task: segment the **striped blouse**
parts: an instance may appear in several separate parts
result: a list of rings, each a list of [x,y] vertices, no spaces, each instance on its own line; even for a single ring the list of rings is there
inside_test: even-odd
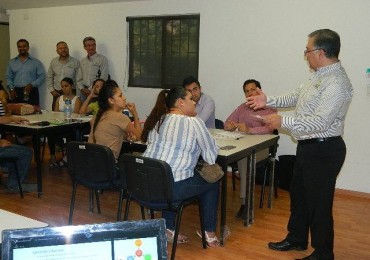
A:
[[[282,128],[289,130],[295,139],[299,140],[323,137],[342,136],[344,131],[344,120],[351,100],[353,95],[353,90],[352,85],[340,61],[339,62],[320,68],[312,74],[309,80],[304,83],[290,94],[274,97],[267,97],[267,105],[274,107],[290,107],[295,106],[295,114],[292,116],[282,115]]]
[[[214,164],[218,153],[218,149],[214,139],[209,132],[202,120],[196,117],[190,117],[182,115],[172,114],[167,114],[158,132],[156,127],[149,133],[147,143],[147,148],[143,155],[150,158],[159,159],[167,162],[170,166],[173,172],[174,180],[176,182],[192,177],[194,173],[194,169],[197,163],[200,154],[204,160],[210,164]]]
[[[0,116],[5,116],[5,109],[1,101],[0,102]]]

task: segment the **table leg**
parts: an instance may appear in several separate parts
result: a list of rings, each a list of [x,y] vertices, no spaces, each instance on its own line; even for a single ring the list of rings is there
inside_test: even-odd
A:
[[[243,214],[244,218],[244,226],[250,226],[254,221],[254,194],[255,182],[256,160],[255,151],[253,151],[249,156],[248,164],[246,190],[246,194],[245,199],[246,203]]]
[[[255,187],[256,169],[256,153],[257,152],[253,151],[252,156],[252,163],[251,178],[250,176],[251,181],[250,188],[251,186],[250,193],[250,203],[249,201],[250,217],[249,224],[255,223],[254,222],[254,209],[255,191]]]
[[[270,166],[270,172],[269,177],[270,175],[269,182],[270,186],[269,188],[268,207],[269,208],[273,207],[272,206],[272,200],[274,192],[275,186],[274,187],[275,183],[275,159],[277,151],[278,144],[277,143],[277,139],[275,143],[275,144],[269,147],[270,153]]]
[[[33,144],[35,160],[36,164],[37,176],[38,196],[39,197],[41,196],[42,192],[42,169],[40,151],[40,137],[39,135],[35,135],[33,138]]]
[[[221,246],[224,246],[225,244],[225,233],[228,232],[226,225],[226,214],[227,190],[227,167],[228,165],[227,164],[222,167],[222,169],[225,173],[224,175],[221,182],[221,219],[220,223],[221,227],[221,234],[220,242]]]
[[[275,171],[274,173],[275,165],[275,157],[271,157],[270,160],[270,172],[269,185],[270,183],[269,191],[268,204],[268,208],[271,208],[272,206],[272,199],[274,192],[274,186],[275,180],[274,182],[275,176],[274,177]]]

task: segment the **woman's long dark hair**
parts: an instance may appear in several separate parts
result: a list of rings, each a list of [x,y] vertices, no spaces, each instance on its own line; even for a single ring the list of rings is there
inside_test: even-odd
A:
[[[176,102],[178,98],[185,99],[185,97],[188,93],[186,89],[182,87],[174,87],[169,90],[162,90],[158,95],[156,103],[150,114],[146,120],[144,124],[144,128],[142,133],[141,140],[144,142],[146,142],[150,131],[153,130],[158,122],[157,128],[157,132],[164,121],[166,115],[170,109],[175,107]]]
[[[101,83],[102,81],[104,86],[105,80],[103,79],[97,78],[99,79],[94,80],[92,85],[93,87],[96,83],[97,82],[101,81]],[[98,97],[95,97],[91,99],[90,102],[90,103],[95,102],[98,100]]]
[[[98,97],[98,101],[99,109],[96,115],[93,127],[93,142],[96,143],[95,135],[95,131],[98,124],[100,120],[104,113],[110,109],[111,107],[110,108],[109,98],[112,98],[116,92],[116,89],[119,88],[118,84],[113,80],[109,80],[104,83],[104,84],[99,93]]]

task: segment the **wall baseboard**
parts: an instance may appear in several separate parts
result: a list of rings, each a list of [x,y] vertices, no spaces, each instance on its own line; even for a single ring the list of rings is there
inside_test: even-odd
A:
[[[348,190],[342,189],[336,189],[335,192],[336,195],[343,196],[349,196],[361,198],[368,199],[370,199],[370,193],[360,192]]]

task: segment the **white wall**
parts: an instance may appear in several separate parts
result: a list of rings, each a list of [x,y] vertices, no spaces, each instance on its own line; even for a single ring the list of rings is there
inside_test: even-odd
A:
[[[200,64],[199,79],[205,92],[213,96],[216,103],[216,116],[224,120],[231,111],[244,100],[241,88],[243,81],[249,78],[255,78],[261,81],[264,91],[271,95],[280,94],[290,91],[309,76],[309,70],[303,56],[308,33],[321,28],[329,28],[338,32],[342,39],[342,50],[340,56],[355,89],[355,94],[347,118],[344,138],[347,144],[347,158],[337,182],[337,187],[357,191],[370,192],[370,182],[368,153],[369,139],[367,134],[370,124],[370,97],[366,92],[365,71],[370,65],[369,43],[370,39],[370,19],[368,15],[370,8],[370,1],[364,0],[349,1],[343,0],[314,0],[307,2],[292,0],[186,0],[154,0],[147,1],[51,8],[16,10],[10,12],[11,56],[15,56],[17,52],[15,43],[20,38],[26,38],[30,41],[32,54],[40,59],[47,68],[51,59],[55,56],[55,43],[62,39],[69,44],[72,56],[80,59],[85,53],[82,47],[82,39],[86,36],[90,35],[96,38],[98,51],[109,58],[112,77],[120,84],[125,83],[126,55],[126,16],[200,13],[201,21],[200,46]],[[142,118],[147,116],[154,103],[158,90],[149,89],[125,88],[129,100],[135,102]],[[279,154],[294,154],[296,145],[290,136],[282,132],[279,150]],[[50,108],[51,96],[44,87],[42,91],[42,107]],[[282,111],[282,113],[291,113],[291,111]]]

